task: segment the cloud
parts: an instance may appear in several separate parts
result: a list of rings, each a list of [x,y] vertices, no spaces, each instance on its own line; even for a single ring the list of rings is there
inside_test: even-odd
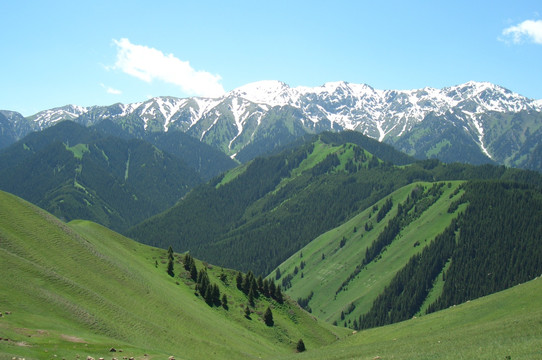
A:
[[[122,94],[122,91],[120,90],[109,87],[108,87],[102,83],[101,82],[101,87],[105,89],[107,93],[111,94],[118,95]]]
[[[526,20],[519,24],[514,26],[509,27],[503,30],[502,35],[506,37],[505,41],[511,39],[513,43],[517,44],[521,43],[526,39],[538,44],[542,44],[542,20]]]
[[[113,41],[117,47],[117,58],[114,68],[122,70],[125,73],[147,82],[158,80],[179,86],[182,91],[190,95],[209,97],[217,97],[221,95],[225,92],[223,87],[220,83],[221,77],[204,71],[200,71],[193,69],[188,61],[183,61],[177,58],[172,54],[167,55],[156,49],[141,45],[132,44],[126,37],[121,39]]]

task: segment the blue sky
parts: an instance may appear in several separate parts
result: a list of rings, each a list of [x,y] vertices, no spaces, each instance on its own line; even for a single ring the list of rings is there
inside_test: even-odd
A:
[[[318,86],[326,82],[343,80],[353,83],[365,83],[377,89],[413,89],[427,86],[440,88],[470,81],[490,81],[530,98],[542,99],[542,1],[341,1],[146,1],[20,1],[1,1],[0,62],[1,67],[0,109],[14,110],[28,116],[45,109],[70,104],[85,106],[138,102],[154,96],[213,96],[251,82],[262,80],[280,80],[292,86]]]

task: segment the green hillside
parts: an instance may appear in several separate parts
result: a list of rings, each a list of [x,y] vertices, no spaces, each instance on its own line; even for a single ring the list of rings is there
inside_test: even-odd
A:
[[[413,183],[394,192],[340,226],[321,235],[293,255],[278,267],[280,276],[276,277],[277,271],[269,276],[282,284],[288,295],[295,299],[304,299],[308,306],[301,301],[304,306],[311,309],[314,315],[329,322],[335,322],[341,326],[345,324],[351,327],[354,320],[369,310],[374,300],[383,290],[393,277],[408,261],[413,255],[421,252],[435,236],[441,233],[457,215],[458,211],[451,213],[447,212],[450,204],[460,195],[449,197],[459,191],[460,181],[453,181],[442,187],[442,193],[435,202],[425,209],[421,214],[402,229],[399,237],[377,260],[372,262],[362,270],[358,270],[368,248],[379,236],[397,211],[399,204],[404,203],[414,189],[425,187],[429,189],[434,185],[430,183]],[[392,199],[392,206],[382,221],[377,221],[378,214],[388,199]]]
[[[179,256],[175,255],[173,279],[166,273],[167,252],[137,243],[94,223],[83,221],[74,221],[66,225],[47,213],[12,195],[0,191],[0,262],[3,266],[0,281],[0,338],[0,358],[7,359],[14,357],[33,359],[104,357],[166,358],[172,355],[179,358],[232,359],[267,357],[293,353],[298,340],[303,339],[307,347],[314,349],[333,342],[344,335],[347,330],[332,327],[311,317],[291,301],[280,303],[262,296],[257,297],[249,319],[244,315],[249,298],[235,287],[237,272],[195,261],[199,272],[205,267],[209,278],[227,298],[227,308],[207,305],[200,295],[195,295],[195,284],[184,269]],[[272,309],[274,326],[267,326],[262,318],[268,306]],[[110,353],[111,347],[123,353]]]
[[[190,189],[202,181],[196,172],[177,158],[141,140],[126,140],[106,135],[92,128],[87,128],[72,122],[66,121],[38,133],[34,133],[0,152],[0,189],[17,195],[37,205],[64,220],[83,219],[94,221],[117,231],[122,231],[135,224],[170,207]]]
[[[442,309],[497,292],[534,278],[542,272],[542,193],[540,185],[533,186],[517,182],[490,180],[465,182],[415,183],[400,189],[342,225],[317,238],[283,263],[270,277],[280,281],[284,289],[304,307],[322,319],[357,330],[390,324]]]
[[[215,264],[245,271],[252,270],[257,274],[268,275],[280,264],[320,235],[344,223],[401,187],[420,181],[430,182],[479,179],[497,179],[542,184],[540,173],[489,165],[445,164],[435,159],[408,164],[409,157],[384,144],[369,140],[360,133],[346,132],[341,134],[323,133],[302,144],[269,157],[257,158],[191,191],[170,209],[131,228],[126,234],[140,242],[163,248],[172,245],[176,251],[191,251],[194,256]]]
[[[354,335],[321,349],[308,349],[307,353],[276,357],[280,359],[305,359],[320,360],[357,359],[361,360],[390,359],[400,360],[404,359],[435,360],[475,359],[500,360],[527,359],[533,360],[542,358],[542,308],[539,303],[542,296],[542,278],[536,279],[501,292],[425,316],[405,321],[397,324],[361,331]]]

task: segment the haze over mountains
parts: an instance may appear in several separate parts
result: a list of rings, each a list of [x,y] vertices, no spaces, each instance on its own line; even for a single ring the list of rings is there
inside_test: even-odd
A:
[[[375,139],[392,144],[398,149],[418,158],[438,158],[446,162],[459,161],[474,163],[493,163],[540,170],[540,162],[534,154],[542,153],[542,149],[538,144],[542,142],[542,100],[532,100],[497,85],[485,82],[471,82],[441,89],[427,88],[412,90],[377,90],[368,85],[343,82],[327,83],[319,87],[291,87],[279,81],[260,81],[237,88],[218,98],[191,98],[157,97],[139,103],[84,107],[72,105],[45,110],[27,118],[13,111],[0,111],[1,143],[2,148],[32,131],[48,127],[62,120],[71,120],[87,126],[97,124],[107,119],[120,126],[123,131],[136,137],[151,133],[179,130],[243,162],[281,146],[300,136],[324,131],[355,130]]]

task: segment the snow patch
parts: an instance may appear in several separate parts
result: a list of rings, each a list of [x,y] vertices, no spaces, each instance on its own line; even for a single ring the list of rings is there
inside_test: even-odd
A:
[[[234,120],[238,131],[236,135],[232,138],[228,145],[228,149],[231,150],[231,146],[234,141],[242,134],[243,128],[243,124],[246,119],[250,114],[247,110],[247,104],[241,100],[241,102],[239,102],[238,98],[233,98],[230,108],[234,117]]]
[[[463,111],[465,114],[469,116],[472,122],[478,133],[478,141],[481,148],[485,155],[486,154],[489,158],[493,158],[492,157],[487,150],[483,141],[484,131],[483,126],[475,114],[467,112],[468,111]]]

